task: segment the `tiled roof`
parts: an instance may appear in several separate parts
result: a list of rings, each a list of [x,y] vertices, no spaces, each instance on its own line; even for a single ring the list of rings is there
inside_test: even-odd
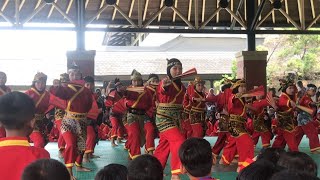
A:
[[[95,59],[95,75],[127,75],[131,73],[134,68],[142,74],[148,74],[152,73],[161,74],[166,74],[166,58],[178,58],[182,62],[184,71],[195,67],[199,74],[230,74],[231,72],[232,61],[235,57],[234,53],[201,52],[136,52],[97,52]]]

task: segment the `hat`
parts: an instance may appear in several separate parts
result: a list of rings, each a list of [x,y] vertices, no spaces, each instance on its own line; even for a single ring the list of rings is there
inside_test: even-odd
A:
[[[205,84],[205,81],[201,79],[201,77],[200,76],[196,76],[193,82],[194,82],[194,85],[201,83],[199,84]]]
[[[142,76],[141,73],[140,73],[136,70],[134,69],[131,74],[131,80],[142,80]]]
[[[278,91],[282,91],[283,92],[290,86],[295,86],[294,80],[288,76],[289,77],[287,77],[283,79],[279,79],[280,85],[280,89],[279,87]]]
[[[68,72],[70,73],[72,71],[80,71],[80,69],[78,65],[73,61],[72,65],[68,66]]]
[[[69,76],[67,73],[62,73],[64,74],[60,74],[60,82],[65,83],[65,82],[69,82],[70,81]]]
[[[182,67],[182,63],[180,62],[181,61],[175,58],[170,58],[172,59],[167,59],[167,74],[171,79],[172,77],[170,71],[171,68],[176,65],[181,65]]]
[[[91,76],[86,76],[84,79],[85,82],[88,83],[94,83],[94,78]]]
[[[232,90],[237,88],[242,85],[245,85],[246,84],[245,80],[241,79],[236,79],[232,84],[230,88],[231,90],[232,88]]]
[[[40,81],[47,81],[47,75],[43,74],[45,73],[39,72],[34,76],[33,82]]]

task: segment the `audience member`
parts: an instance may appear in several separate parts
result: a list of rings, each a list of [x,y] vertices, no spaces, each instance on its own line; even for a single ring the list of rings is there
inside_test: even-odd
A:
[[[149,155],[145,154],[147,155],[142,155],[136,158],[129,164],[128,169],[128,180],[162,180],[163,178],[163,171],[161,163],[158,160],[158,159],[153,156]]]
[[[95,180],[127,180],[128,171],[126,167],[124,165],[116,164],[110,164],[106,166],[97,173],[95,177]]]

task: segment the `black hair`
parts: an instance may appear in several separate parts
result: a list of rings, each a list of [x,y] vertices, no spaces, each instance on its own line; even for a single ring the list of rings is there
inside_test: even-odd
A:
[[[266,160],[261,160],[259,161],[253,162],[253,163],[243,169],[238,175],[236,179],[237,180],[267,180],[277,171],[274,164]]]
[[[151,73],[148,78],[148,80],[152,78],[156,78],[155,79],[159,80],[159,76],[157,74]]]
[[[281,166],[290,170],[296,171],[300,171],[311,174],[312,175],[316,175],[317,177],[317,165],[313,159],[308,155],[306,153],[300,152],[287,152],[283,154],[282,154],[279,159],[277,163],[277,165]]]
[[[70,175],[65,165],[58,161],[53,159],[40,159],[36,161],[35,161],[27,166],[24,170],[24,171],[22,175],[21,180],[70,180]]]
[[[315,90],[316,92],[317,90],[317,89],[316,85],[312,84],[308,84],[307,87],[310,88],[314,88]]]
[[[106,166],[97,173],[95,177],[95,180],[127,180],[128,171],[126,167],[124,165],[116,164],[110,164]]]
[[[227,89],[231,87],[233,85],[230,83],[226,84],[224,84],[221,88],[222,93],[223,92]]]
[[[86,76],[85,78],[84,76],[84,81],[87,83],[94,83],[94,78],[91,76]]]
[[[170,58],[172,59],[168,59],[167,62],[167,74],[170,78],[171,80],[172,77],[170,71],[170,70],[173,66],[178,64],[182,66],[182,64],[180,60],[176,58]]]
[[[32,99],[27,95],[23,93],[19,92],[11,92],[0,97],[0,121],[2,125],[3,125],[5,129],[20,129],[24,128],[24,126],[34,118],[35,110],[35,105]]]
[[[163,169],[161,164],[158,159],[153,156],[145,154],[146,155],[142,155],[136,158],[129,164],[128,169],[128,180],[162,180],[163,178]]]
[[[301,85],[302,87],[303,85],[302,81],[298,81],[297,84],[300,88]]]
[[[190,138],[185,141],[181,146],[179,150],[179,156],[182,164],[185,168],[188,173],[194,177],[202,177],[206,176],[211,173],[211,171],[213,163],[213,157],[211,148],[210,144],[207,140],[200,138]]]
[[[259,155],[258,154],[257,161],[262,160],[267,160],[271,162],[275,165],[276,165],[279,159],[282,154],[286,153],[286,151],[284,149],[280,148],[265,148],[267,149],[263,149]]]
[[[270,180],[320,180],[320,179],[315,176],[311,175],[307,173],[296,171],[288,170],[284,170],[279,172],[278,172],[273,175]]]

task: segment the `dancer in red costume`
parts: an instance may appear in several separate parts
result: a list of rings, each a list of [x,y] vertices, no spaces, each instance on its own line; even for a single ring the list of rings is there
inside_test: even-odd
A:
[[[190,93],[191,95],[193,90],[194,91],[193,83],[191,82],[189,82],[186,92],[184,96],[183,105],[182,122],[181,121],[182,132],[186,139],[192,136],[192,129],[190,121],[190,114],[191,106]]]
[[[76,165],[76,170],[79,171],[91,171],[91,170],[82,166],[82,160],[84,152],[86,147],[87,123],[87,115],[92,106],[92,94],[90,90],[84,87],[84,82],[81,78],[81,74],[79,69],[76,65],[68,69],[70,82],[68,83],[62,83],[62,85],[57,87],[53,86],[50,88],[50,92],[54,95],[62,99],[67,101],[67,107],[65,110],[66,113],[62,121],[61,130],[62,135],[66,143],[66,147],[64,155],[65,164],[72,178],[75,179],[72,172],[72,168],[75,163]]]
[[[132,84],[126,89],[125,94],[126,105],[128,109],[127,117],[128,129],[128,142],[127,146],[130,158],[133,159],[142,154],[140,148],[145,144],[146,140],[145,135],[145,127],[144,129],[145,120],[147,119],[146,112],[153,108],[152,104],[153,98],[153,93],[150,89],[143,86],[143,82],[141,74],[134,69],[131,75],[131,80]]]
[[[160,132],[160,139],[159,144],[156,149],[154,155],[161,163],[164,169],[169,155],[171,152],[171,171],[172,175],[171,179],[180,179],[178,174],[182,173],[180,169],[181,163],[179,159],[178,151],[185,138],[180,131],[180,126],[182,107],[183,98],[186,90],[180,79],[173,79],[182,73],[182,63],[177,59],[173,58],[173,59],[168,60],[167,69],[167,77],[162,80],[161,81],[157,89],[157,102],[159,102],[157,107],[156,118],[156,123],[157,127]]]
[[[5,73],[0,71],[0,96],[4,95],[12,91],[11,90],[8,86],[5,85],[7,81],[7,77]],[[6,133],[4,128],[0,126],[0,138],[6,137]]]
[[[282,92],[279,99],[278,106],[277,117],[279,130],[274,142],[272,146],[274,148],[284,148],[285,144],[288,144],[290,151],[299,151],[296,137],[297,131],[297,121],[294,116],[294,112],[296,107],[296,91],[297,93],[296,87],[292,79],[282,79],[281,78],[280,83],[281,88],[279,90],[283,91]]]
[[[190,119],[192,129],[192,133],[191,137],[203,138],[205,134],[204,128],[205,124],[205,117],[206,105],[204,100],[206,96],[204,92],[204,87],[205,81],[204,81],[198,76],[194,79],[193,86],[193,92],[192,90],[190,95],[189,93],[190,99],[190,103],[191,107],[189,119]]]
[[[246,124],[247,120],[246,111],[247,108],[251,108],[247,103],[246,105],[245,100],[242,96],[246,91],[246,85],[244,80],[239,79],[235,80],[231,87],[232,94],[229,98],[228,105],[228,111],[230,115],[228,129],[231,136],[228,139],[228,144],[225,146],[221,160],[222,160],[223,164],[229,164],[234,158],[237,152],[239,156],[238,171],[239,169],[245,161],[248,158],[252,159],[254,156],[254,147],[253,142],[251,138],[246,129]]]
[[[35,120],[36,120],[34,129],[30,136],[31,141],[33,142],[35,147],[44,148],[45,146],[48,142],[45,126],[43,119],[45,118],[45,114],[47,111],[49,107],[50,96],[49,92],[45,90],[46,86],[47,77],[48,76],[43,73],[39,72],[35,76],[32,82],[32,86],[31,89],[30,89],[25,92],[34,102],[36,107]]]
[[[105,105],[110,116],[110,120],[112,125],[111,134],[111,145],[114,147],[118,145],[115,142],[116,139],[119,145],[119,143],[122,143],[121,139],[123,138],[123,132],[122,127],[123,129],[122,122],[122,118],[123,118],[121,114],[118,114],[112,111],[113,106],[122,98],[124,89],[126,89],[124,87],[118,78],[116,78],[115,81],[115,89],[110,92],[107,97],[105,103]]]
[[[320,153],[320,146],[319,142],[318,131],[313,119],[315,118],[314,116],[316,112],[316,108],[317,108],[315,104],[311,98],[315,95],[317,88],[314,84],[308,84],[307,87],[306,92],[302,97],[299,102],[299,105],[308,108],[314,112],[311,114],[301,110],[299,113],[297,118],[298,122],[297,141],[299,145],[305,133],[309,140],[309,144],[311,153],[315,153],[318,154]]]

